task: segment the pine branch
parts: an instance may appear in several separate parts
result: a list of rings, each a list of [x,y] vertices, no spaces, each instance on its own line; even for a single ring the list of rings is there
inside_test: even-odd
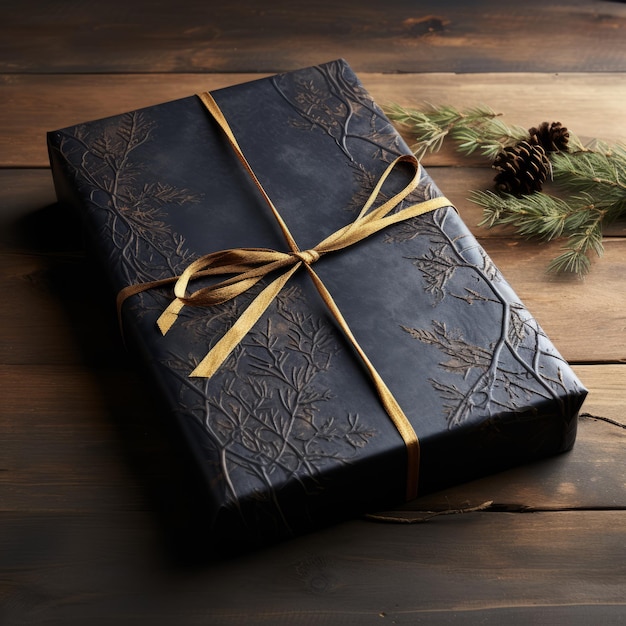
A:
[[[483,207],[483,218],[478,225],[490,228],[498,225],[513,226],[522,237],[536,237],[548,241],[563,235],[567,218],[571,213],[572,209],[566,202],[558,198],[542,193],[535,193],[518,197],[511,194],[497,194],[491,191],[473,191],[470,196],[470,200]]]
[[[552,260],[548,267],[549,272],[568,272],[583,276],[591,269],[589,254],[595,254],[599,257],[603,255],[602,232],[607,224],[626,215],[626,151],[623,146],[610,147],[606,144],[599,143],[593,148],[586,148],[573,153],[559,152],[551,156],[554,179],[561,193],[562,199],[540,192],[519,197],[508,194],[498,195],[492,192],[474,192],[469,198],[484,209],[481,226],[509,225],[514,227],[520,235],[548,240],[563,236],[567,238],[563,253]]]
[[[601,210],[589,209],[586,214],[586,220],[570,235],[565,251],[551,262],[548,267],[548,271],[555,272],[570,272],[581,276],[587,274],[590,268],[589,252],[595,252],[598,257],[602,256],[604,249],[602,242],[602,225],[604,214]]]
[[[590,270],[589,254],[601,256],[603,252],[602,238],[603,228],[615,220],[626,216],[626,146],[610,144],[597,140],[585,147],[576,135],[557,122],[545,122],[528,130],[504,123],[499,114],[484,105],[464,110],[445,105],[440,106],[428,105],[422,110],[405,108],[395,103],[385,110],[391,120],[405,127],[416,141],[412,148],[418,158],[440,149],[447,138],[456,144],[457,151],[466,155],[478,152],[491,160],[498,173],[495,180],[500,193],[473,191],[470,199],[483,208],[483,218],[479,225],[490,228],[500,225],[511,226],[520,236],[548,241],[562,237],[566,238],[562,253],[551,262],[548,269],[553,272],[571,272],[582,276]],[[551,178],[557,186],[556,197],[542,192],[543,183]]]
[[[585,150],[572,153],[560,153],[553,156],[553,172],[555,180],[562,185],[569,191],[578,191],[601,194],[606,198],[607,194],[613,200],[623,200],[626,195],[626,148],[620,145],[611,148],[607,146],[601,150]]]
[[[509,126],[497,118],[481,120],[478,124],[457,127],[451,133],[451,137],[458,142],[458,150],[462,153],[469,155],[479,150],[481,154],[491,160],[506,147],[512,146],[528,137],[528,131],[518,126]]]
[[[509,194],[499,195],[489,191],[483,192],[472,192],[470,199],[484,208],[484,217],[479,225],[490,227],[497,225],[509,225],[514,227],[520,235],[528,238],[535,237],[547,241],[564,236],[568,239],[564,252],[553,260],[548,267],[549,272],[571,272],[582,276],[590,270],[589,252],[593,252],[599,257],[603,255],[602,230],[607,211],[599,204],[595,203],[592,197],[586,194],[570,198],[568,202],[542,192],[538,192],[518,198]]]
[[[386,113],[391,120],[406,127],[407,131],[414,136],[415,142],[411,147],[418,158],[422,158],[426,153],[440,150],[446,137],[449,137],[458,144],[457,149],[468,156],[478,150],[485,156],[492,159],[502,149],[528,136],[528,132],[520,127],[507,125],[499,118],[500,114],[485,106],[480,106],[462,110],[446,105],[437,107],[429,104],[424,110],[406,108],[394,103],[386,108]]]

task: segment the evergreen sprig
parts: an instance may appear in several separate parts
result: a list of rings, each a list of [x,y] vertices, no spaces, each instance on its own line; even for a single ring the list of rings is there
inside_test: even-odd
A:
[[[602,241],[604,227],[619,218],[626,216],[626,149],[621,146],[608,147],[605,143],[593,149],[589,148],[572,153],[557,153],[551,156],[553,176],[560,197],[542,192],[537,192],[519,197],[509,194],[496,194],[489,191],[472,193],[470,199],[483,208],[483,219],[479,225],[489,227],[500,225],[512,225],[521,236],[538,238],[547,241],[562,237],[567,239],[562,252],[549,263],[548,270],[552,272],[568,272],[583,276],[590,271],[589,253],[602,256],[604,249]]]
[[[596,141],[585,147],[570,130],[566,149],[548,152],[550,170],[556,196],[540,191],[520,195],[490,191],[473,191],[469,199],[483,208],[483,218],[479,225],[491,228],[499,225],[512,227],[520,236],[547,241],[566,238],[562,253],[550,262],[548,270],[552,272],[568,272],[582,276],[590,271],[590,254],[601,256],[603,252],[603,227],[617,219],[626,217],[626,146]],[[393,105],[386,110],[391,120],[405,127],[415,138],[413,149],[418,158],[440,149],[447,137],[456,142],[458,151],[467,155],[477,151],[492,161],[507,148],[515,147],[518,143],[532,141],[529,131],[504,123],[492,109],[483,105],[462,111],[448,105],[436,107],[430,104],[424,111]]]
[[[497,194],[491,191],[474,191],[469,199],[483,208],[483,219],[478,225],[489,227],[500,225],[508,225],[514,227],[520,236],[548,241],[565,236],[567,241],[563,252],[550,262],[548,270],[552,272],[570,272],[582,276],[590,270],[589,252],[595,252],[599,257],[603,254],[602,229],[607,213],[607,209],[595,201],[591,195],[585,194],[570,197],[566,200],[541,192],[537,192],[519,197],[509,194]]]
[[[600,189],[605,198],[611,202],[623,201],[626,194],[626,147],[618,145],[612,146],[599,141],[594,148],[585,148],[572,153],[558,153],[553,156],[553,174],[555,181],[564,183],[571,189],[591,193],[595,193]]]
[[[501,114],[486,106],[482,105],[462,110],[446,105],[437,107],[429,104],[425,110],[410,109],[393,103],[385,111],[391,120],[405,127],[417,139],[411,148],[419,159],[429,152],[436,152],[441,148],[445,138],[449,137],[457,143],[457,149],[468,156],[477,151],[492,160],[504,147],[513,145],[529,135],[527,131],[521,127],[508,125],[500,119]]]

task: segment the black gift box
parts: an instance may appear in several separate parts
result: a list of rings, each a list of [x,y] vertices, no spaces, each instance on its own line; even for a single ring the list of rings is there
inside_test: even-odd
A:
[[[126,299],[120,312],[125,336],[145,364],[206,478],[208,515],[206,534],[264,541],[306,530],[343,515],[392,507],[406,499],[407,447],[383,406],[360,359],[315,289],[306,270],[297,271],[260,319],[210,379],[188,376],[207,352],[234,323],[271,276],[233,300],[208,307],[185,307],[165,337],[155,323],[173,297],[171,284],[149,288]],[[429,491],[569,449],[575,440],[576,418],[586,391],[454,210],[448,206],[401,222],[315,262],[315,268],[361,346],[414,427],[420,442],[419,493]],[[249,247],[288,251],[284,236],[250,176],[197,95],[49,133],[50,159],[59,200],[80,213],[89,247],[97,255],[116,294],[127,286],[179,276],[192,260],[218,250]],[[409,149],[344,61],[339,61],[218,90],[213,93],[254,173],[284,219],[301,250],[310,248],[354,219],[389,163]],[[400,207],[442,195],[423,169],[418,187]],[[400,163],[383,187],[381,203],[404,186],[412,173]]]

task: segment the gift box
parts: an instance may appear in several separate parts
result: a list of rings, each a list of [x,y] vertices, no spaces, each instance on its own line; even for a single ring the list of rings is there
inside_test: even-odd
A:
[[[88,248],[97,257],[116,297],[123,334],[153,380],[202,475],[206,487],[207,535],[257,542],[284,537],[348,515],[389,508],[424,493],[572,448],[577,416],[586,391],[458,215],[345,62],[341,60],[50,132],[47,139],[58,201],[80,215]]]

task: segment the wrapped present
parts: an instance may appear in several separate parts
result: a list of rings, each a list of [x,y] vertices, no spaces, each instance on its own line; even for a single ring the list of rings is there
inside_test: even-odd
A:
[[[123,334],[142,360],[182,433],[206,483],[208,535],[261,542],[305,531],[342,516],[391,507],[426,492],[570,449],[575,439],[577,414],[587,392],[460,218],[344,61],[336,61],[162,104],[48,133],[50,158],[59,201],[80,214],[89,248],[98,258],[116,294]]]

